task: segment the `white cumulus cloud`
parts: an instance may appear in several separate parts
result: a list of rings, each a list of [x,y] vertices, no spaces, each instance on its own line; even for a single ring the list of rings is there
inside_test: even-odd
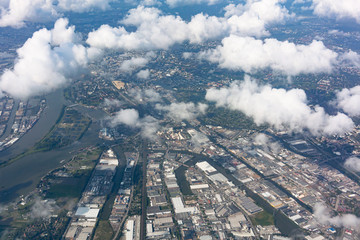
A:
[[[22,27],[25,25],[25,21],[44,21],[44,19],[50,19],[55,18],[58,14],[53,5],[51,1],[43,0],[10,0],[7,2],[3,2],[0,6],[1,15],[0,20],[0,27],[8,27],[6,26],[15,27]]]
[[[360,159],[357,157],[352,157],[348,158],[345,162],[344,165],[350,169],[355,171],[360,172]]]
[[[346,113],[352,116],[359,116],[360,114],[360,86],[356,86],[348,90],[347,88],[343,89],[336,94],[336,105],[340,108]]]
[[[136,75],[139,79],[148,79],[150,76],[150,70],[148,69],[143,70],[139,71]]]
[[[84,12],[87,11],[94,9],[98,9],[105,10],[109,8],[110,7],[109,3],[116,1],[114,0],[58,0],[58,4],[57,7],[64,11]]]
[[[231,29],[231,33],[243,36],[255,36],[259,37],[265,35],[270,35],[266,28],[269,24],[284,22],[283,21],[288,18],[293,17],[284,6],[280,5],[285,1],[279,0],[248,0],[245,5],[241,4],[235,5],[236,4],[231,4],[225,7],[225,15],[228,19],[227,21]]]
[[[0,27],[23,27],[27,21],[34,22],[41,22],[53,19],[60,16],[63,12],[68,11],[81,12],[88,11],[94,9],[100,9],[104,10],[109,7],[109,3],[114,0],[6,0],[0,2]]]
[[[132,57],[131,59],[123,61],[120,66],[120,70],[127,73],[131,73],[136,70],[145,66],[149,61],[149,59],[148,58],[140,57]]]
[[[254,143],[257,145],[261,145],[265,150],[275,152],[273,153],[278,153],[281,147],[278,142],[275,142],[270,139],[269,138],[268,136],[262,133],[258,133],[254,138]]]
[[[191,102],[188,103],[182,102],[178,103],[172,103],[169,105],[162,105],[158,104],[156,105],[156,109],[167,112],[167,116],[171,118],[176,121],[189,120],[195,119],[198,116],[205,113],[208,106],[207,105],[202,103],[196,104],[195,104]]]
[[[50,218],[54,211],[58,210],[59,208],[56,204],[54,200],[51,199],[47,200],[42,200],[38,197],[36,197],[35,200],[34,204],[31,207],[30,217],[35,218]]]
[[[111,120],[110,124],[112,125],[110,126],[115,126],[120,124],[124,124],[131,127],[135,127],[137,124],[139,120],[139,114],[137,110],[133,109],[123,109],[118,112],[115,115]]]
[[[221,45],[214,49],[206,51],[200,53],[199,57],[215,63],[218,63],[220,67],[235,70],[241,70],[250,73],[254,72],[260,69],[270,68],[283,74],[292,76],[304,73],[310,73],[331,72],[333,65],[337,63],[338,54],[325,47],[321,41],[314,41],[308,45],[299,45],[286,41],[279,41],[275,39],[270,39],[260,40],[250,37],[243,37],[232,35],[223,39]]]
[[[141,5],[146,6],[150,6],[161,5],[161,2],[157,0],[142,0],[140,3]]]
[[[129,50],[136,50],[167,49],[175,43],[181,43],[187,40],[194,42],[200,41],[204,38],[215,38],[221,36],[223,32],[222,24],[218,23],[217,19],[201,14],[194,16],[192,21],[188,24],[178,16],[168,15],[162,15],[160,10],[156,8],[147,8],[140,6],[135,9],[130,10],[129,13],[122,22],[122,24],[136,26],[137,30],[133,32],[129,32],[123,27],[113,28],[107,25],[103,25],[95,31],[89,33],[87,44],[100,48],[113,48]],[[214,23],[219,25],[215,28],[215,27]]]
[[[142,118],[139,117],[139,114],[137,110],[133,109],[122,109],[113,116],[110,120],[110,126],[114,127],[118,125],[123,124],[132,128],[135,128],[140,129],[141,135],[145,138],[149,139],[150,140],[156,140],[157,138],[156,133],[160,127],[159,124],[158,120],[150,116],[146,116]]]
[[[256,0],[247,2],[245,5],[240,4],[236,5],[229,5],[226,9],[226,13],[224,17],[209,16],[202,13],[193,16],[189,22],[184,21],[181,17],[172,15],[164,15],[158,8],[149,8],[142,6],[130,10],[127,16],[120,22],[126,26],[136,26],[136,31],[127,31],[124,26],[114,27],[107,25],[102,25],[100,28],[89,33],[87,43],[92,46],[99,48],[114,48],[128,50],[136,50],[167,49],[177,43],[181,43],[188,41],[191,43],[200,43],[207,40],[216,39],[233,34],[245,36],[261,36],[270,34],[265,29],[267,25],[284,21],[284,19],[290,16],[286,8],[282,7],[280,0]]]
[[[160,102],[162,101],[161,97],[159,93],[152,89],[144,89],[146,90],[138,89],[130,89],[129,91],[129,95],[133,98],[139,102],[151,102],[153,103]]]
[[[75,32],[75,27],[68,25],[68,20],[62,18],[57,20],[52,30],[42,29],[34,33],[32,37],[27,40],[22,47],[17,50],[18,56],[13,69],[8,69],[0,76],[0,90],[13,96],[19,98],[27,98],[31,96],[48,93],[69,83],[73,77],[76,77],[87,65],[89,59],[95,57],[97,52],[87,48],[80,44],[77,44],[78,37]]]
[[[354,66],[358,68],[360,68],[360,55],[357,53],[351,50],[350,51],[343,53],[340,57],[340,61],[346,66]]]
[[[259,125],[264,124],[269,124],[279,130],[287,130],[296,132],[300,132],[306,130],[310,131],[313,135],[324,134],[342,134],[352,130],[354,126],[353,120],[341,113],[334,115],[328,115],[323,108],[319,106],[311,107],[307,105],[307,98],[305,92],[300,89],[293,89],[289,90],[273,88],[269,85],[260,86],[248,76],[246,76],[243,82],[237,81],[233,82],[229,87],[225,87],[218,89],[213,88],[206,91],[206,99],[215,103],[219,106],[227,107],[233,110],[237,110],[241,111],[248,116],[252,117],[255,123]]]
[[[331,215],[329,210],[324,204],[318,203],[317,203],[314,208],[314,215],[315,217],[320,223],[333,225],[339,227],[348,227],[358,229],[360,226],[360,218],[359,218],[352,214],[346,214],[334,216]]]
[[[120,101],[117,99],[111,99],[105,98],[104,101],[103,106],[108,107],[119,107],[123,105],[125,103],[121,101]]]
[[[338,19],[342,19],[347,18],[355,19],[357,23],[360,23],[360,1],[356,0],[313,0],[312,8],[314,9],[314,13],[317,15],[324,17],[334,17]]]
[[[165,3],[171,7],[181,6],[186,5],[201,4],[205,4],[212,5],[220,2],[220,0],[166,0]]]

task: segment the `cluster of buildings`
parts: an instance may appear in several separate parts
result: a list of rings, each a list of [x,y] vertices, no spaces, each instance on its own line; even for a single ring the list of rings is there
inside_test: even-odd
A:
[[[326,203],[332,200],[335,210],[341,210],[344,206],[340,205],[346,201],[339,201],[344,198],[350,201],[358,201],[359,197],[359,186],[352,180],[337,170],[327,165],[320,165],[312,159],[307,158],[286,149],[279,144],[273,139],[261,142],[256,141],[257,134],[249,131],[238,134],[221,137],[217,137],[216,141],[228,151],[233,157],[228,158],[221,164],[226,168],[240,181],[270,204],[274,208],[282,211],[286,216],[300,227],[309,231],[315,236],[319,234],[325,235],[328,238],[334,238],[333,232],[328,230],[330,226],[326,225],[322,225],[317,222],[310,210],[314,208],[316,203]],[[315,156],[319,155],[310,143],[302,139],[291,139],[288,143],[299,151]],[[208,131],[214,131],[219,133],[219,127],[207,126]],[[352,231],[355,229],[345,229]],[[349,235],[348,239],[353,239]]]
[[[295,151],[304,155],[297,154],[285,148],[278,142],[269,136],[261,137],[267,139],[262,141],[256,140],[258,131],[232,130],[217,126],[201,126],[195,121],[189,121],[197,130],[184,124],[174,129],[170,129],[159,132],[168,147],[175,150],[185,150],[206,155],[226,169],[242,184],[265,201],[276,211],[281,211],[286,217],[300,228],[310,232],[308,239],[335,238],[335,232],[330,230],[333,226],[319,223],[311,211],[317,203],[322,203],[340,213],[353,213],[360,199],[358,184],[335,168],[323,164],[315,159],[321,155],[308,139],[297,137],[284,138]],[[202,170],[208,182],[196,185],[189,179],[191,191],[195,193],[206,190],[211,186],[222,183],[231,184],[226,182],[226,177],[218,172],[207,163],[202,163],[196,167]],[[263,210],[239,190],[239,195],[234,200],[247,215],[252,215]],[[349,227],[344,229],[346,239],[356,239],[357,233],[356,229]],[[253,234],[259,234],[264,231],[268,234],[275,234],[279,231],[275,228],[269,231],[259,226]],[[208,196],[215,196],[219,191],[222,197],[226,196],[223,186]],[[357,139],[351,138],[355,133],[345,136],[353,142]],[[194,139],[200,139],[199,143],[194,143]],[[208,137],[212,138],[215,142],[209,141]],[[198,198],[203,200],[205,195]],[[305,154],[312,157],[303,157]],[[343,136],[340,140],[345,141]]]
[[[27,131],[31,129],[38,120],[42,112],[46,106],[46,102],[45,99],[32,99],[25,101],[20,101],[17,105],[14,99],[5,97],[0,100],[0,137],[4,134],[7,127],[11,127],[11,132],[5,139],[0,142],[0,151],[4,150],[12,145],[22,137]],[[17,107],[13,121],[10,118],[11,114],[14,109],[15,105],[19,106]]]
[[[236,186],[225,176],[219,172],[211,165],[206,161],[196,163],[196,169],[188,169],[186,174],[192,190],[199,200],[199,203],[209,222],[210,220],[211,231],[216,233],[219,237],[219,239],[227,239],[232,236],[239,238],[257,239],[258,236],[256,231],[250,220],[249,216],[256,214],[264,210],[258,206],[242,191]],[[270,235],[279,232],[277,230],[268,235]]]
[[[163,163],[164,159],[164,153],[153,153],[148,155],[148,162],[147,166],[146,179],[147,197],[149,200],[149,205],[147,206],[146,223],[146,239],[171,239],[175,234],[175,227],[172,215],[172,209],[171,205],[169,201],[169,195],[180,192],[179,188],[176,183],[177,182],[169,179],[165,184],[164,174],[166,175]],[[166,183],[170,188],[168,189]]]
[[[10,117],[10,115],[14,106],[14,99],[10,98],[5,98],[5,97],[0,99],[0,112],[1,110],[0,119],[0,124],[1,122],[0,129],[0,135],[1,137],[4,133],[6,129],[7,124]]]
[[[260,229],[264,237],[272,236],[279,233],[275,226],[262,227],[260,226],[253,226],[249,217],[263,211],[263,209],[258,206],[225,176],[205,161],[197,163],[195,168],[187,166],[186,163],[191,157],[185,154],[155,152],[148,155],[147,176],[146,186],[147,188],[147,196],[149,200],[149,206],[147,207],[146,234],[147,239],[170,239],[181,234],[181,239],[192,239],[196,238],[201,239],[229,239],[229,237],[234,237],[240,239],[257,239]],[[188,182],[188,191],[183,189]],[[180,168],[187,169],[186,171],[179,171]],[[181,174],[185,174],[181,180]]]
[[[113,178],[116,172],[116,169],[118,165],[118,160],[114,152],[110,149],[102,154],[100,159],[94,170],[92,175],[84,191],[69,225],[64,235],[64,239],[75,240],[86,240],[91,238],[98,218],[99,213],[105,202],[107,197],[111,190],[113,185]]]
[[[120,187],[115,198],[112,209],[111,214],[109,218],[110,222],[114,229],[119,229],[124,221],[128,213],[131,202],[133,190],[133,174],[134,168],[138,160],[139,156],[137,152],[125,152],[126,162],[126,167],[123,176],[121,184],[120,182]]]
[[[140,225],[141,217],[140,215],[129,216],[125,223],[123,234],[121,238],[121,240],[140,240],[140,231],[141,223]]]

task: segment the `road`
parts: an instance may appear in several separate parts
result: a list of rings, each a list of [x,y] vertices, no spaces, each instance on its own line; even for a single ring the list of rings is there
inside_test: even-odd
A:
[[[140,155],[142,159],[143,163],[142,172],[143,173],[142,178],[142,210],[140,226],[140,240],[145,240],[146,238],[146,218],[147,198],[146,183],[147,169],[147,144],[144,142],[143,141],[142,147],[140,151]]]

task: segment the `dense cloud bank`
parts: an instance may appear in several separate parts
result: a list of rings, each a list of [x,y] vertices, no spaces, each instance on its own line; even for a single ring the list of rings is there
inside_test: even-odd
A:
[[[13,69],[8,69],[0,76],[0,90],[15,97],[22,98],[27,98],[36,95],[48,93],[69,83],[73,77],[78,76],[87,66],[89,59],[92,59],[99,54],[98,50],[87,48],[78,43],[79,39],[74,26],[68,26],[68,20],[62,18],[55,22],[53,30],[41,29],[35,32],[32,37],[27,40],[22,47],[17,50],[18,56]]]
[[[0,27],[23,27],[26,21],[42,22],[48,20],[53,19],[60,16],[62,12],[67,11],[82,12],[87,11],[94,9],[100,9],[104,10],[109,7],[109,3],[114,0],[4,0],[0,2],[0,9],[1,13],[0,22]]]
[[[313,0],[313,2],[312,6],[315,14],[324,17],[334,17],[338,19],[343,19],[350,18],[356,20],[357,23],[360,23],[360,1],[356,0]]]
[[[179,16],[169,15],[164,15],[159,9],[140,6],[131,10],[121,23],[127,26],[135,26],[136,30],[132,32],[127,31],[123,26],[116,27],[112,27],[108,25],[103,25],[98,29],[90,33],[87,42],[90,45],[99,48],[115,48],[127,50],[137,50],[166,49],[177,43],[181,43],[188,41],[191,43],[200,43],[208,40],[215,39],[232,34],[244,36],[264,36],[269,34],[266,30],[266,26],[270,24],[282,22],[287,18],[291,17],[286,8],[282,7],[279,0],[264,0],[260,1],[250,1],[243,5],[241,4],[236,5],[232,4],[228,5],[225,9],[225,17],[210,16],[202,13],[193,16],[188,23]]]
[[[235,70],[241,70],[250,73],[262,69],[270,68],[283,74],[292,76],[304,73],[316,73],[325,72],[330,73],[334,65],[337,61],[338,54],[326,48],[321,41],[314,41],[308,45],[299,45],[286,41],[280,41],[271,38],[263,40],[259,40],[251,37],[243,37],[232,35],[223,39],[221,45],[214,49],[199,53],[199,57],[215,63],[218,63],[220,67]]]
[[[331,73],[335,66],[348,65],[360,67],[360,57],[356,52],[350,51],[340,54],[329,49],[320,41],[315,40],[307,45],[278,40],[273,38],[263,38],[271,35],[266,27],[276,23],[281,23],[294,16],[283,6],[284,0],[249,0],[242,4],[230,4],[223,9],[223,17],[211,16],[204,13],[197,14],[187,21],[176,15],[165,15],[160,9],[141,5],[129,11],[116,28],[105,24],[88,34],[86,42],[88,47],[83,44],[73,25],[68,27],[68,19],[59,18],[52,30],[40,29],[17,50],[18,56],[13,68],[5,70],[0,79],[0,91],[19,98],[25,98],[50,92],[68,84],[86,69],[89,62],[98,56],[102,49],[114,49],[124,51],[133,51],[168,49],[174,45],[183,43],[200,44],[210,40],[222,39],[221,45],[209,50],[198,53],[197,57],[217,64],[222,68],[252,73],[265,69],[272,69],[274,72],[289,76],[305,74]],[[321,106],[308,106],[305,92],[300,89],[275,89],[268,85],[261,86],[247,76],[244,82],[234,82],[231,86],[220,89],[211,89],[207,91],[206,100],[215,101],[218,105],[241,111],[253,118],[257,124],[269,124],[278,129],[288,129],[292,131],[309,131],[314,134],[340,134],[351,130],[354,124],[350,118],[342,113],[329,116]],[[107,9],[111,0],[58,0],[23,0],[0,0],[1,12],[0,26],[22,27],[25,22],[57,18],[65,11],[88,11],[94,9]],[[157,104],[156,108],[176,120],[190,120],[205,112],[207,105],[188,103],[173,103],[169,105]],[[345,113],[351,116],[358,116],[360,112],[360,86],[337,92],[335,105]],[[331,15],[335,10],[344,14],[334,13],[338,18],[349,17],[357,18],[348,8],[349,4],[359,5],[350,1],[313,0],[312,6],[316,14],[321,15],[325,8]],[[135,74],[138,79],[150,79],[150,70],[145,68],[152,58],[152,52],[142,57],[134,57],[121,63],[119,70],[129,74]],[[135,127],[143,130],[145,125],[155,126],[155,120],[141,119],[131,111],[118,113],[113,121],[128,124],[123,116],[133,116]],[[140,100],[158,102],[162,99],[154,92],[148,91],[133,95]],[[217,0],[187,0],[180,4],[216,4]],[[168,0],[164,3],[174,7],[181,3],[176,0]],[[158,5],[158,1],[143,1],[144,5]],[[184,53],[184,58],[196,57],[196,53]],[[332,9],[342,2],[340,8]]]
[[[243,82],[237,81],[233,82],[229,87],[225,87],[218,89],[213,88],[206,91],[206,100],[215,102],[217,106],[227,107],[234,110],[238,110],[253,118],[255,123],[259,125],[264,124],[269,124],[279,130],[285,129],[290,131],[299,132],[306,130],[310,131],[313,135],[325,134],[329,135],[334,134],[342,134],[352,130],[354,126],[353,121],[344,114],[340,113],[336,115],[328,115],[322,107],[318,106],[310,107],[307,103],[307,98],[305,92],[300,89],[293,89],[289,90],[272,88],[270,85],[260,85],[248,76],[246,76]]]

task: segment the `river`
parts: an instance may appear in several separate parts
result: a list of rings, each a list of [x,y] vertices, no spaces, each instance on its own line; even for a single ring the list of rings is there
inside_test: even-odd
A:
[[[100,120],[104,118],[105,114],[102,110],[90,109],[80,106],[73,107],[92,118],[92,123],[85,135],[77,142],[61,149],[54,150],[46,152],[41,152],[28,155],[0,169],[0,203],[6,203],[15,199],[20,195],[24,195],[35,189],[40,179],[50,171],[62,165],[72,157],[73,152],[81,148],[103,143],[103,140],[98,138],[98,134],[100,127]],[[47,106],[36,125],[16,143],[6,150],[0,153],[0,161],[5,161],[24,152],[45,136],[56,122],[61,112],[63,106],[71,104],[63,98],[62,90],[59,90],[46,96]]]

